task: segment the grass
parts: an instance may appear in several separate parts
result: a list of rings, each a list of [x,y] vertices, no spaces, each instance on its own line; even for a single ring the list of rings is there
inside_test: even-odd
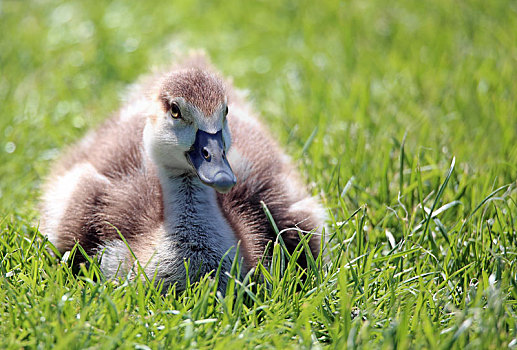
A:
[[[513,1],[310,1],[138,2],[26,1],[4,0],[0,2],[0,245],[0,347],[5,348],[255,348],[493,348],[517,348],[517,189],[517,4]],[[161,296],[159,290],[141,281],[105,281],[94,262],[77,275],[72,275],[65,256],[60,260],[49,255],[47,241],[37,233],[37,200],[42,179],[61,150],[118,108],[125,87],[154,66],[164,65],[191,48],[204,48],[224,74],[234,77],[235,86],[248,90],[258,113],[294,158],[314,194],[319,194],[329,211],[330,262],[312,261],[305,277],[282,253],[281,244],[276,244],[272,267],[258,269],[266,283],[249,286],[234,280],[226,297],[216,294],[213,281],[206,277],[182,295]]]

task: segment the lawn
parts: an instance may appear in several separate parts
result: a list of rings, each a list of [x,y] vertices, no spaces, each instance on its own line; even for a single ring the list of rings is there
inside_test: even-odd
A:
[[[0,0],[0,295],[0,348],[129,348],[346,348],[517,348],[517,2],[513,0],[359,1],[145,1],[34,1]],[[311,261],[308,271],[300,271],[276,243],[274,262],[248,278],[255,285],[233,280],[225,297],[215,292],[214,282],[207,277],[182,294],[162,294],[142,281],[105,281],[95,263],[73,275],[66,256],[56,259],[49,254],[48,244],[38,232],[37,202],[41,183],[60,151],[119,108],[126,88],[140,76],[197,48],[205,49],[215,65],[241,89],[247,90],[257,113],[294,160],[314,195],[319,195],[328,211],[329,262]]]

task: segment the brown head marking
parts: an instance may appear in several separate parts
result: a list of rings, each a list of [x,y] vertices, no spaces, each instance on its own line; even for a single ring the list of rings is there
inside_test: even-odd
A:
[[[170,74],[164,81],[161,88],[160,95],[161,100],[166,104],[174,97],[182,97],[188,102],[197,107],[205,116],[209,117],[215,112],[217,108],[221,106],[225,99],[226,92],[224,82],[215,74],[205,70],[196,67],[183,70],[176,71]]]

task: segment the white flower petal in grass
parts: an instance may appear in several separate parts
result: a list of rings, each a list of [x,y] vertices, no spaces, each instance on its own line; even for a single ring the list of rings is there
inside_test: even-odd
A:
[[[16,149],[16,144],[13,142],[7,142],[4,149],[5,149],[5,152],[10,154],[14,152]]]
[[[493,286],[494,286],[496,282],[496,278],[494,274],[492,274],[490,275],[488,280],[490,285]]]

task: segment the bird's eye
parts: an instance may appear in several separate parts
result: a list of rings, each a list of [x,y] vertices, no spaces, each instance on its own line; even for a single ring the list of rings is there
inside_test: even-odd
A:
[[[224,115],[227,116],[229,111],[228,106],[227,105],[225,111]]]
[[[181,113],[179,107],[176,103],[172,103],[170,110],[170,115],[171,113],[172,118],[176,119],[181,118]]]

